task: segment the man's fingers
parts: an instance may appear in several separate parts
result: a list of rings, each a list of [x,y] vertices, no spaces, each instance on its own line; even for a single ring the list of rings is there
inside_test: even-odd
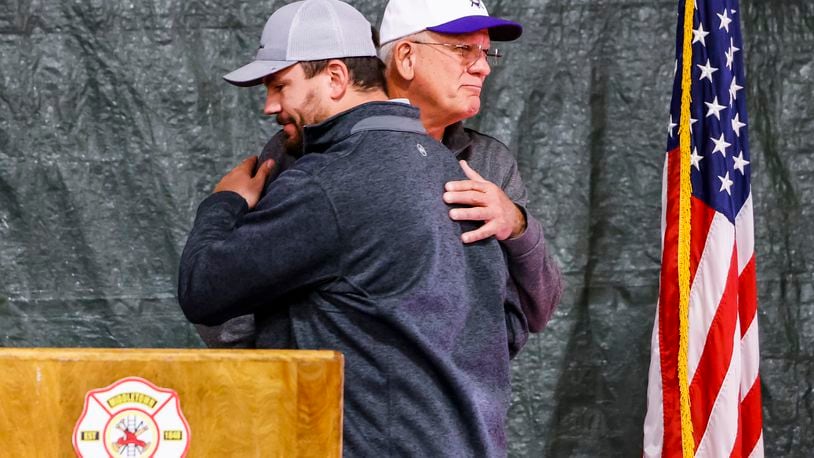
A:
[[[474,191],[461,191],[457,192],[445,192],[443,195],[443,200],[448,204],[457,204],[471,206],[482,207],[488,205],[488,197],[485,193]]]
[[[481,207],[475,207],[473,208],[456,208],[449,211],[450,218],[456,221],[487,221],[493,218],[487,208]]]
[[[487,238],[495,234],[492,224],[486,224],[475,230],[464,233],[461,237],[463,243],[471,243],[479,241]]]
[[[265,162],[255,171],[259,159],[255,156],[251,156],[244,160],[238,165],[223,177],[215,187],[214,192],[230,191],[238,194],[245,199],[250,209],[256,205],[265,183],[272,169],[274,163],[271,159]]]
[[[251,176],[256,166],[258,160],[258,156],[250,156],[241,162],[235,169],[241,169],[245,171]]]
[[[478,181],[470,180],[460,180],[458,181],[450,181],[445,184],[445,190],[449,192],[470,191],[486,192],[487,183]]]
[[[471,168],[465,160],[458,161],[459,162],[465,174],[470,180],[481,181],[485,181],[475,170]]]

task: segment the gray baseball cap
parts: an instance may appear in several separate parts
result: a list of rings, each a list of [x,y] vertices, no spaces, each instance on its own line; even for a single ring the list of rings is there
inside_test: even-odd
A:
[[[373,57],[377,55],[371,34],[371,25],[361,13],[346,3],[336,0],[306,0],[292,3],[275,11],[268,20],[262,33],[260,46],[254,61],[222,77],[229,83],[243,87],[254,86],[262,83],[263,78],[293,65],[298,62],[350,57]]]

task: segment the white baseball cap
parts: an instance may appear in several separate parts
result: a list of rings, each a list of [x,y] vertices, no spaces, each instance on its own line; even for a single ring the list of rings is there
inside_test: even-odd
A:
[[[441,33],[452,34],[472,33],[479,30],[488,29],[492,41],[512,41],[520,37],[522,33],[522,26],[516,22],[489,16],[483,0],[390,0],[386,7],[380,29],[380,39],[382,44],[425,30]]]
[[[222,77],[228,82],[241,87],[247,87],[261,84],[263,78],[302,61],[308,61],[352,57],[376,57],[376,50],[372,39],[371,25],[361,13],[346,3],[336,0],[306,0],[292,3],[277,10],[269,18],[262,32],[260,46],[254,61]]]

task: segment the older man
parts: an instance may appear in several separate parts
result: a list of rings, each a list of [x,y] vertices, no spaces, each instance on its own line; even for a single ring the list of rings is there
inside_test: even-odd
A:
[[[441,141],[460,159],[468,180],[454,181],[446,184],[445,201],[462,207],[450,210],[450,217],[460,221],[469,220],[483,222],[478,228],[462,235],[463,243],[471,243],[490,237],[500,240],[512,279],[510,299],[505,303],[510,353],[515,356],[525,343],[529,333],[542,330],[556,307],[562,291],[562,282],[558,267],[548,251],[541,224],[526,210],[527,192],[519,174],[514,157],[504,144],[493,138],[464,127],[462,121],[480,112],[483,85],[491,70],[489,61],[496,62],[501,53],[491,48],[491,41],[510,41],[519,38],[523,28],[515,22],[489,16],[483,1],[466,0],[391,0],[386,7],[381,27],[381,46],[379,55],[386,65],[388,95],[392,98],[404,98],[420,109],[422,122],[430,135]],[[209,346],[253,346],[254,318],[247,316],[235,319],[220,327],[199,327],[199,331]],[[284,130],[269,142],[260,158],[274,158],[281,169],[291,164],[299,154],[296,139]],[[275,321],[280,347],[289,346],[291,339],[286,310],[279,309]],[[392,203],[398,207],[398,198]]]
[[[479,228],[463,235],[463,241],[469,243],[493,236],[499,240],[507,253],[507,263],[519,296],[522,312],[514,317],[527,321],[529,331],[539,332],[548,321],[559,300],[562,289],[560,271],[547,250],[541,224],[525,210],[527,195],[513,156],[503,143],[463,126],[462,121],[480,112],[483,85],[491,70],[489,61],[496,63],[501,57],[500,52],[491,48],[491,41],[513,41],[521,35],[522,27],[515,22],[490,16],[483,1],[463,0],[391,0],[386,7],[380,31],[382,44],[379,53],[386,66],[388,94],[391,98],[406,98],[421,110],[421,120],[430,135],[441,141],[457,155],[469,180],[448,183],[443,197],[446,202],[470,207],[451,210],[450,217],[456,220],[483,221]],[[523,335],[515,345],[526,341]]]

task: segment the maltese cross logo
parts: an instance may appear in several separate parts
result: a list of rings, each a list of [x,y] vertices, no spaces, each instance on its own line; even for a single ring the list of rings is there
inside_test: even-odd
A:
[[[185,457],[189,449],[190,431],[189,426],[181,411],[177,393],[172,390],[158,387],[146,380],[136,377],[127,377],[105,388],[91,390],[86,394],[84,410],[75,427],[73,439],[74,449],[80,458],[102,457],[117,458],[174,458]]]

